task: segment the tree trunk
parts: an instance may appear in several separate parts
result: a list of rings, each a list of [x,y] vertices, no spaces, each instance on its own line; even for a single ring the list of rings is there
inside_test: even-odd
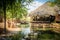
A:
[[[4,33],[6,33],[6,0],[3,1],[3,6],[4,18]]]

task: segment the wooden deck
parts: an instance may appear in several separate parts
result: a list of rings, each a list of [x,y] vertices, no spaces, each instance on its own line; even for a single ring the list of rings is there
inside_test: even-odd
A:
[[[45,29],[49,30],[53,30],[60,29],[60,24],[58,23],[50,23],[47,21],[48,22],[38,21],[32,21],[34,22],[30,22],[31,31],[32,30],[47,30]]]

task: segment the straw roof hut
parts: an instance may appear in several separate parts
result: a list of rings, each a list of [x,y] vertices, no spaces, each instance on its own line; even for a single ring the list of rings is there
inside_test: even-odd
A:
[[[57,16],[55,15],[59,13],[56,12],[60,9],[55,5],[54,7],[50,6],[50,3],[48,2],[46,3],[41,6],[40,6],[35,10],[30,13],[29,14],[29,18],[30,16],[32,20],[34,16],[36,19],[36,15],[37,16],[40,16],[38,17],[37,18],[42,17],[47,17],[51,15],[53,16]]]
[[[59,10],[59,9],[56,5],[53,7],[49,5],[51,3],[48,2],[46,3],[41,6],[40,6],[35,10],[28,14],[33,15],[37,14],[42,15],[47,15],[45,14],[50,15],[55,15],[57,13],[55,12]]]

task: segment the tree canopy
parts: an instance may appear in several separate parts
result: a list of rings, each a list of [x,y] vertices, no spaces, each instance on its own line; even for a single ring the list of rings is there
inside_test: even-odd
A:
[[[18,18],[22,17],[23,13],[25,15],[27,12],[27,10],[24,4],[22,3],[26,3],[27,6],[31,1],[32,3],[32,0],[0,0],[0,15],[3,15],[4,19],[4,32],[6,32],[6,18],[10,18],[8,17],[13,18],[18,17]]]
[[[53,5],[58,5],[56,6],[60,7],[60,0],[49,0],[52,4]]]
[[[28,5],[30,2],[32,2],[32,0],[0,0],[0,11],[3,13],[3,10],[5,10],[6,12],[7,17],[12,17],[12,18],[17,16],[19,18],[20,17],[21,19],[22,15],[26,15],[27,12],[27,8],[25,6]],[[23,4],[26,3],[26,5]],[[12,17],[12,15],[14,16]],[[4,9],[3,8],[4,8]],[[1,11],[2,10],[2,11]]]

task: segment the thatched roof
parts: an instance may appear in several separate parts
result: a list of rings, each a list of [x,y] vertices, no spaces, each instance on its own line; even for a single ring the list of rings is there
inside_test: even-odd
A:
[[[45,15],[56,15],[56,10],[60,9],[56,6],[52,7],[48,4],[50,3],[46,3],[44,4],[41,6],[40,6],[35,10],[30,13],[29,16],[40,15],[40,16]]]

